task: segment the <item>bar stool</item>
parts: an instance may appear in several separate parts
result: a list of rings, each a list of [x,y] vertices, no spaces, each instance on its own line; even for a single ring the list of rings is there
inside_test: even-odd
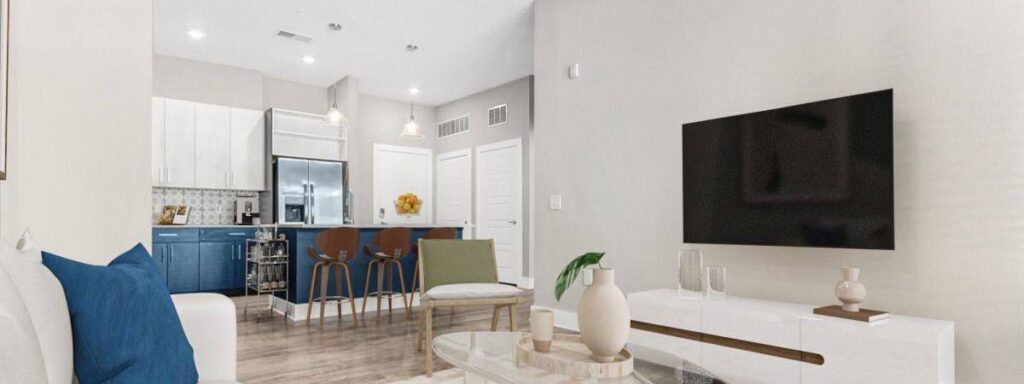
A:
[[[379,321],[383,295],[387,295],[389,314],[392,309],[392,298],[397,293],[393,291],[393,268],[397,267],[403,304],[406,312],[407,318],[411,318],[411,310],[406,295],[406,288],[401,261],[411,250],[412,229],[408,228],[384,228],[374,236],[373,241],[378,251],[374,252],[368,244],[364,248],[364,253],[372,259],[367,268],[367,272],[362,310],[364,322],[366,305],[372,295],[377,298],[377,317]],[[370,293],[370,281],[374,266],[377,266],[377,276],[376,291]]]
[[[443,227],[439,228],[435,228],[427,231],[420,239],[457,239],[457,228],[451,227]],[[419,283],[418,276],[420,272],[419,264],[417,261],[413,276],[412,287],[409,293],[414,293],[418,291],[418,287]],[[418,244],[413,244],[413,253],[419,255]]]
[[[353,326],[359,325],[354,300],[354,293],[351,281],[349,262],[357,255],[360,236],[360,230],[356,228],[332,228],[324,231],[317,235],[316,243],[321,252],[317,252],[312,246],[307,247],[307,255],[317,261],[312,271],[307,312],[307,326],[310,322],[312,309],[315,299],[314,294],[318,277],[320,282],[320,325],[323,326],[326,300],[337,301],[339,327],[342,319],[341,305],[346,301],[350,303],[352,312]],[[328,296],[328,286],[331,267],[335,268],[335,296]],[[348,290],[348,296],[343,296],[341,281],[343,270]]]

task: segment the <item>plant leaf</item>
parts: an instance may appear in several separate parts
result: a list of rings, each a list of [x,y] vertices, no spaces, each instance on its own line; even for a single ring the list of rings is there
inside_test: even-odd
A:
[[[556,301],[559,301],[562,296],[569,287],[576,279],[584,268],[591,265],[598,264],[605,254],[604,252],[590,252],[576,258],[568,263],[564,269],[560,273],[556,279],[555,290]]]

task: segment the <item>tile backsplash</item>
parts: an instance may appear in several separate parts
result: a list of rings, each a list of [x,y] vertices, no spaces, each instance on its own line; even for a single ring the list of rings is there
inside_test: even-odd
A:
[[[153,207],[152,220],[154,224],[158,223],[160,214],[164,205],[187,205],[192,208],[187,225],[231,225],[234,221],[234,212],[236,197],[242,195],[253,196],[257,192],[226,190],[164,188],[154,187],[152,191],[152,203]]]

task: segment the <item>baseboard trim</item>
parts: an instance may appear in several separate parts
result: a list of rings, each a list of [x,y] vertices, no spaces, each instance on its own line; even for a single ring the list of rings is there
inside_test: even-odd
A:
[[[309,304],[305,303],[298,304],[289,302],[282,298],[273,296],[271,304],[274,312],[287,316],[291,321],[303,321],[307,319],[306,315]],[[325,319],[335,318],[338,316],[337,305],[330,301],[325,307],[324,314]],[[404,304],[399,296],[393,302],[393,311],[404,315]],[[371,299],[366,305],[366,313],[374,316],[377,308],[376,299]],[[311,314],[312,319],[317,319],[320,317],[319,308],[319,302],[315,302]],[[342,304],[342,315],[347,316],[351,315],[351,305],[346,302]],[[355,303],[357,313],[362,313],[363,298],[356,298]],[[414,310],[419,307],[419,294],[414,294],[411,308]],[[386,298],[382,302],[382,311],[386,312],[387,308]]]
[[[542,306],[535,305],[530,308],[533,309],[543,309],[552,311],[554,314],[554,321],[555,327],[568,330],[579,333],[577,313],[570,311]]]

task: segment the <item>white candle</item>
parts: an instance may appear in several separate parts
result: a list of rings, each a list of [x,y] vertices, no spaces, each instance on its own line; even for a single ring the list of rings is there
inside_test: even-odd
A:
[[[535,350],[539,352],[549,352],[551,343],[553,337],[554,317],[553,311],[541,309],[536,309],[531,311],[530,321],[531,333]]]

